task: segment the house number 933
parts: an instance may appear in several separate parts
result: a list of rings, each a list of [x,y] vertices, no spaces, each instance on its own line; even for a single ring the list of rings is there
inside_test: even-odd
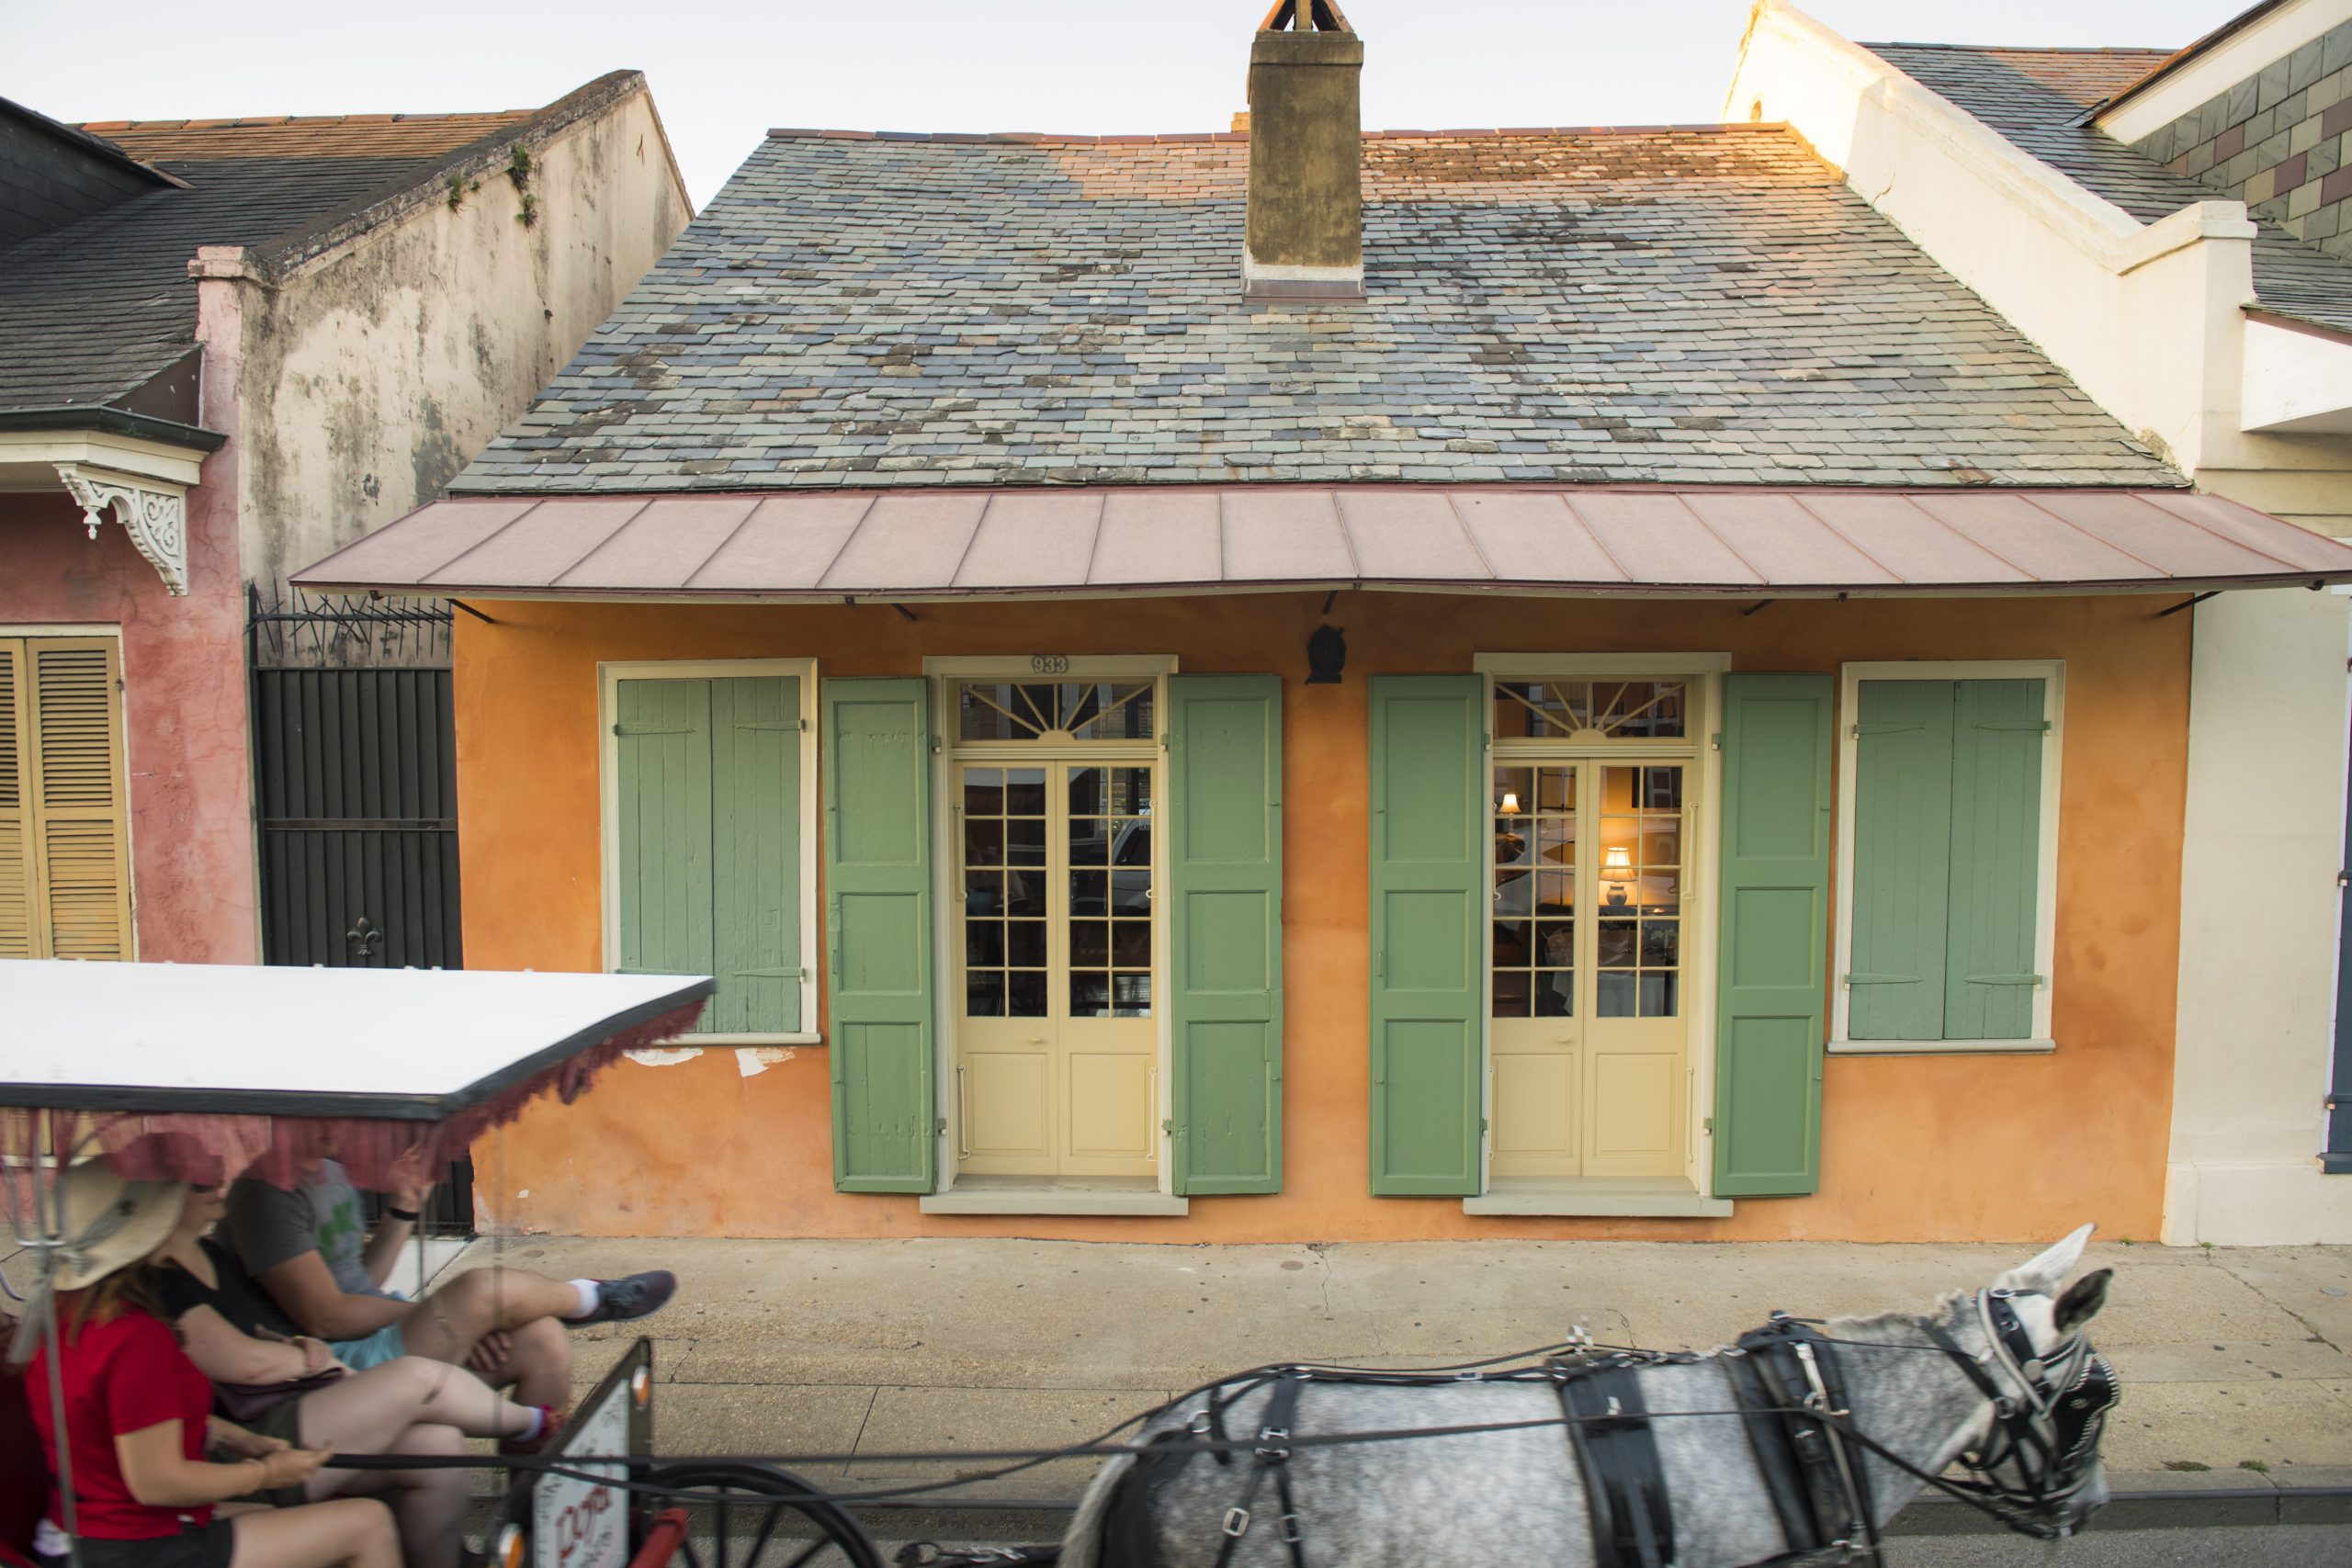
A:
[[[1070,667],[1070,658],[1064,655],[1033,655],[1029,661],[1033,674],[1054,676],[1068,674]]]

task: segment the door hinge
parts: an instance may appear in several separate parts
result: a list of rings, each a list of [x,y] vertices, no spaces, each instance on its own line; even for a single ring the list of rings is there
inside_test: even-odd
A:
[[[1711,736],[1711,749],[1718,752],[1722,751],[1724,748],[1724,736],[1722,731],[1715,731]]]
[[[1482,1136],[1489,1131],[1489,1124],[1487,1119],[1482,1117],[1479,1123],[1479,1131]]]
[[[934,1129],[934,1135],[944,1135],[947,1130],[947,1120],[944,1115],[936,1118]]]
[[[1711,1136],[1715,1132],[1715,1119],[1712,1116],[1702,1119],[1702,1131]]]
[[[1172,1119],[1163,1119],[1160,1124],[1160,1129],[1164,1134],[1173,1135],[1175,1128]]]

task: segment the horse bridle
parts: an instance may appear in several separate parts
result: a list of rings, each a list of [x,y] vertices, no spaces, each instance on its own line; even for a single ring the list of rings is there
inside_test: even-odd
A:
[[[2017,1297],[2046,1294],[2037,1291],[1995,1288],[1977,1294],[1973,1303],[1990,1347],[1982,1356],[1969,1352],[1939,1324],[1922,1319],[1921,1327],[1994,1405],[1993,1424],[1984,1442],[1959,1457],[1972,1480],[1934,1483],[1993,1514],[2012,1528],[2041,1539],[2062,1539],[2074,1531],[2063,1510],[2080,1496],[2091,1482],[2106,1419],[2120,1402],[2120,1388],[2111,1367],[2081,1333],[2066,1334],[2046,1351],[2038,1351],[2013,1303]],[[2004,1389],[1991,1372],[1995,1367],[2007,1373],[2015,1390]]]

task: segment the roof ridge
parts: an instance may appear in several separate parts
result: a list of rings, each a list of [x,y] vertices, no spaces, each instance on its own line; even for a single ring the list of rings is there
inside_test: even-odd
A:
[[[81,122],[78,128],[89,133],[281,128],[298,126],[372,125],[423,123],[479,118],[520,119],[537,114],[539,109],[513,109],[438,111],[428,113],[390,112],[384,113],[217,117],[177,118],[96,120]]]
[[[1244,143],[1250,140],[1249,132],[1210,131],[1145,133],[1066,133],[1022,131],[977,132],[922,132],[781,127],[768,129],[767,139],[961,143],[1087,145]],[[1413,129],[1363,130],[1363,140],[1456,140],[1647,134],[1717,134],[1732,132],[1787,132],[1785,121],[1480,128],[1435,130]]]
[[[2151,54],[2167,58],[2179,51],[2160,46],[2074,46],[2022,44],[2003,45],[1894,40],[1858,41],[1857,47],[1874,52],[1883,49],[1929,50],[1951,52],[1973,53],[2050,53],[2088,55]]]

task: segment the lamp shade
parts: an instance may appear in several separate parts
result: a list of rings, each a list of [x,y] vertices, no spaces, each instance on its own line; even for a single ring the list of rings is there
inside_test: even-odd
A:
[[[1629,850],[1623,846],[1614,846],[1605,850],[1602,872],[1604,878],[1623,879],[1631,876],[1633,869]]]
[[[1522,809],[1516,792],[1507,791],[1502,795],[1498,810],[1499,815],[1506,817],[1520,815]]]

